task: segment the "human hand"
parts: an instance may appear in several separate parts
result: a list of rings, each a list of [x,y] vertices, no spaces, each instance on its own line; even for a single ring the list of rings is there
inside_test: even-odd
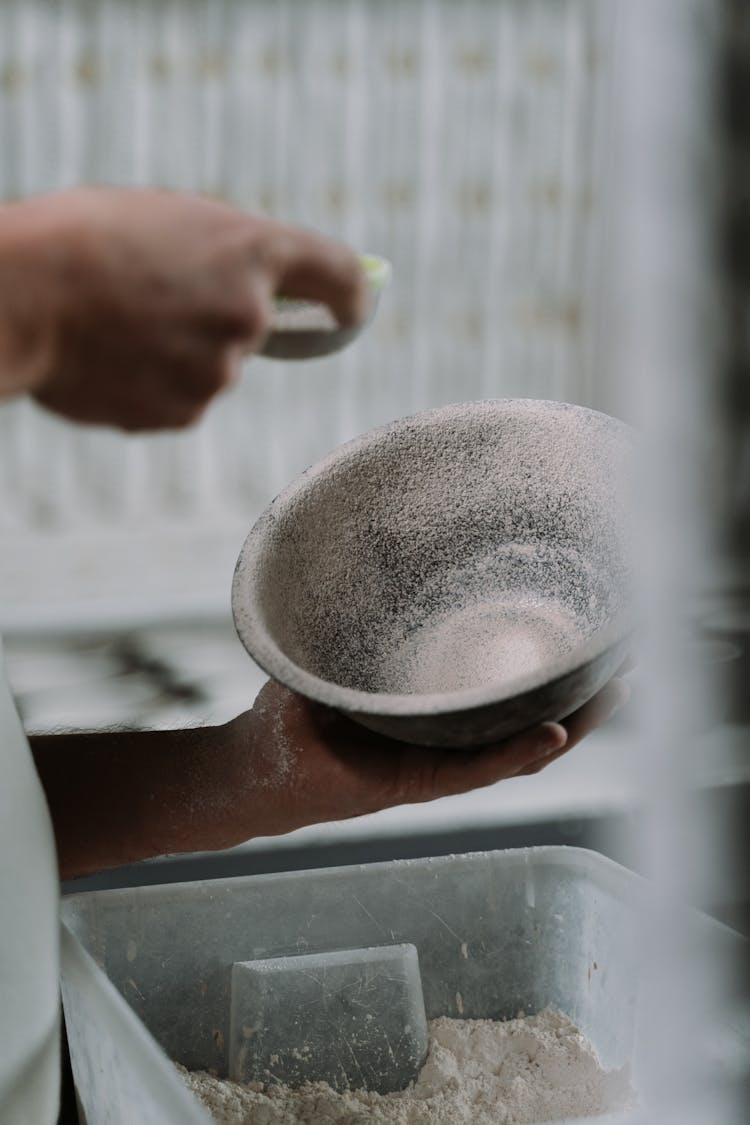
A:
[[[199,417],[212,397],[235,379],[242,354],[257,350],[268,332],[273,294],[313,298],[327,303],[341,324],[356,323],[364,313],[365,281],[357,259],[346,247],[313,233],[250,214],[208,198],[159,190],[102,188],[82,188],[0,207],[0,394],[29,390],[47,407],[78,422],[107,424],[133,431],[186,426]]]
[[[228,848],[256,836],[281,834],[309,824],[352,817],[400,804],[427,801],[541,770],[608,718],[627,697],[628,688],[616,679],[563,724],[547,723],[494,747],[472,753],[421,749],[389,741],[319,705],[312,704],[276,683],[268,682],[251,710],[225,725],[170,731],[110,731],[30,737],[32,748],[54,826],[61,876],[69,878],[158,855]]]
[[[607,721],[629,696],[628,685],[616,677],[589,702],[562,723],[546,723],[489,748],[473,752],[429,749],[398,743],[371,732],[328,708],[308,701],[271,680],[260,693],[252,710],[227,724],[225,747],[231,748],[233,801],[231,816],[246,819],[246,835],[280,834],[308,824],[347,818],[398,805],[421,802],[468,791],[514,777],[536,773],[571,749],[596,727]],[[243,838],[240,823],[236,824],[236,839]]]

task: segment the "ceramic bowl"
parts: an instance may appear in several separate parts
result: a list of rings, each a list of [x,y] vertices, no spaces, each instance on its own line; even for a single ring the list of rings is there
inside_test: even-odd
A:
[[[273,501],[251,530],[236,565],[232,594],[234,621],[245,648],[269,675],[309,698],[330,705],[369,728],[399,740],[431,746],[470,748],[496,741],[542,721],[562,719],[589,699],[614,673],[626,653],[629,630],[627,480],[633,439],[625,424],[595,411],[556,402],[513,399],[456,404],[405,418],[348,442],[305,472]]]

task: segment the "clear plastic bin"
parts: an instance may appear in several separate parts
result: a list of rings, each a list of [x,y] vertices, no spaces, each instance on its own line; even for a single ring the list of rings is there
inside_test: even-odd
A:
[[[632,873],[593,852],[564,848],[538,848],[72,895],[63,904],[62,989],[74,1075],[86,1125],[115,1122],[124,1125],[208,1125],[210,1117],[183,1086],[168,1057],[191,1069],[211,1069],[225,1077],[232,1063],[232,983],[236,965],[251,962],[281,964],[279,958],[357,950],[365,962],[374,948],[414,946],[403,964],[418,966],[416,981],[409,981],[411,1004],[416,986],[428,1020],[437,1016],[504,1019],[554,1006],[568,1015],[592,1041],[606,1067],[632,1062],[640,964],[643,957],[639,904],[648,886]],[[279,1012],[285,1009],[283,990],[295,979],[282,973]],[[723,937],[723,927],[702,918],[699,922]]]

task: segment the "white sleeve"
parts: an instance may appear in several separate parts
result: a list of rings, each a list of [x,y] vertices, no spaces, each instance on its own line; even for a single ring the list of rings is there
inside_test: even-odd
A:
[[[54,1125],[58,1114],[59,1060],[59,963],[58,940],[59,886],[52,825],[27,740],[9,690],[0,645],[0,1121],[5,1125]]]

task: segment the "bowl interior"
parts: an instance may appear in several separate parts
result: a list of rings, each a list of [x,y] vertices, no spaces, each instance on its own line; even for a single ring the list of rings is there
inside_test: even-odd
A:
[[[620,469],[630,444],[628,428],[607,416],[562,404],[517,399],[450,406],[400,421],[347,444],[310,470],[278,498],[252,531],[239,562],[233,601],[240,635],[260,664],[283,681],[289,664],[327,683],[363,692],[409,695],[462,692],[490,685],[499,697],[520,680],[543,679],[552,665],[573,654],[624,608],[626,593],[625,541]]]

